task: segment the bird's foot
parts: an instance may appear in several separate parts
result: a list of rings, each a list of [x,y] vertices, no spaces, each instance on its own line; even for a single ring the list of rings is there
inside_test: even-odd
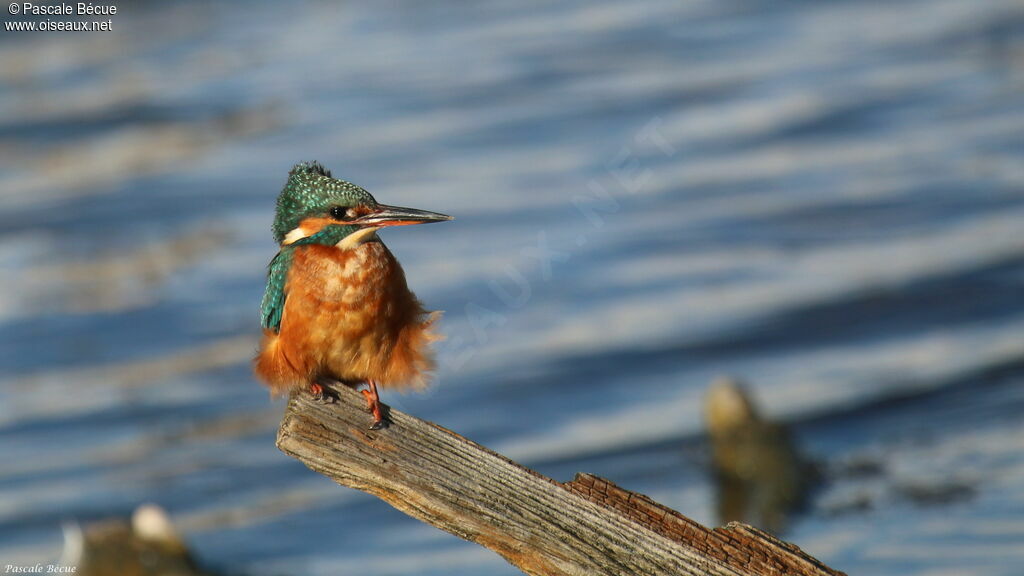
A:
[[[336,392],[329,388],[318,382],[312,382],[308,387],[314,401],[322,403],[334,403],[338,397]]]
[[[373,415],[373,421],[369,429],[372,430],[379,430],[385,428],[390,424],[389,420],[385,418],[381,403],[380,403],[375,381],[367,382],[369,388],[361,391],[367,402],[367,411]]]

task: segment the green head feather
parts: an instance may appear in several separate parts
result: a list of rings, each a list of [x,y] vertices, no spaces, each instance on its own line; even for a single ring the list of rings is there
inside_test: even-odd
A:
[[[377,202],[365,189],[346,181],[333,178],[328,170],[316,161],[300,163],[294,166],[289,173],[288,181],[277,199],[275,219],[272,228],[275,241],[280,243],[289,232],[298,227],[302,220],[309,217],[329,217],[331,208],[336,206],[349,207],[360,205],[377,206]]]
[[[333,178],[330,172],[316,161],[299,163],[291,169],[287,183],[277,199],[276,212],[272,230],[276,242],[281,243],[289,232],[298,227],[302,220],[309,217],[331,217],[331,209],[335,207],[376,206],[377,202],[366,190],[352,183]],[[335,244],[357,230],[358,226],[339,224],[327,226],[312,236],[300,239],[287,246],[283,246],[268,268],[267,284],[261,306],[262,325],[266,328],[277,331],[280,327],[285,297],[285,285],[296,247],[308,244]]]

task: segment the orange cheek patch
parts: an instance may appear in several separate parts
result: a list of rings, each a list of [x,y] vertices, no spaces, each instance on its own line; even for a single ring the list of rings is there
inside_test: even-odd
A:
[[[314,235],[319,232],[324,228],[329,225],[338,223],[330,218],[314,217],[302,220],[297,228],[291,232],[286,236],[284,244],[290,244],[300,239]]]
[[[338,223],[336,221],[330,218],[307,218],[300,223],[300,227],[307,236],[311,236],[321,231],[321,230],[329,225]]]

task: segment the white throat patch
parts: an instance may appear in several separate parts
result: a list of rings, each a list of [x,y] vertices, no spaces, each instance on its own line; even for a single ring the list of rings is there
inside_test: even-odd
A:
[[[370,227],[366,228],[363,228],[349,235],[335,245],[336,247],[343,250],[348,250],[356,247],[366,242],[378,239],[377,238],[376,233],[379,228],[377,227]]]

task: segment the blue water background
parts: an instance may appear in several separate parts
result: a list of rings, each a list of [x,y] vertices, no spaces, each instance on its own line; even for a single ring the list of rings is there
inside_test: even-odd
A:
[[[562,481],[586,470],[643,493],[704,523],[715,524],[701,412],[706,385],[720,373],[745,378],[767,415],[791,422],[799,445],[833,470],[872,461],[876,475],[837,475],[790,525],[786,537],[829,564],[852,574],[1020,575],[1024,551],[1024,6],[1012,0],[695,2],[647,0],[640,2],[227,2],[121,3],[110,33],[0,33],[0,561],[31,563],[57,558],[63,522],[127,514],[141,502],[166,506],[204,562],[252,574],[470,575],[519,573],[494,554],[414,521],[367,495],[337,486],[275,450],[274,437],[282,409],[250,376],[265,269],[275,250],[269,231],[273,202],[292,163],[315,158],[386,202],[455,214],[455,222],[382,232],[425,304],[446,311],[436,384],[424,394],[385,394],[385,402],[461,433]],[[944,498],[910,497],[919,486]]]

